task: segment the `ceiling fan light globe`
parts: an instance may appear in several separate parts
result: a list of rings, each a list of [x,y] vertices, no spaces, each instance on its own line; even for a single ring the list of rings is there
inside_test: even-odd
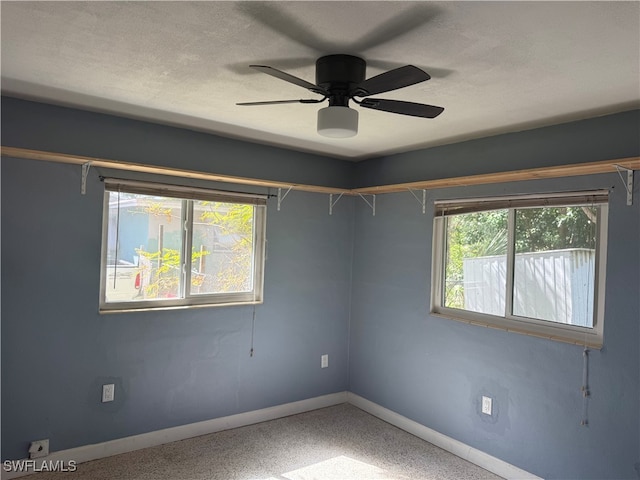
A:
[[[346,138],[355,136],[358,131],[358,111],[348,107],[340,106],[329,106],[318,111],[317,132],[321,135],[332,138]]]

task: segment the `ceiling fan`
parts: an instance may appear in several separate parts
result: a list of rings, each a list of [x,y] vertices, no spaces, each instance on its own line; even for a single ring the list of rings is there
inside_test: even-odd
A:
[[[316,85],[282,71],[266,65],[249,65],[254,69],[307,89],[313,93],[323,96],[319,99],[277,100],[271,101],[237,103],[237,105],[249,106],[294,103],[313,104],[329,100],[329,106],[318,111],[317,132],[325,137],[342,138],[356,136],[358,128],[358,112],[348,106],[351,99],[361,107],[399,114],[425,118],[435,118],[445,110],[441,107],[404,101],[368,97],[423,82],[431,78],[429,74],[411,64],[394,69],[365,80],[366,63],[362,58],[350,55],[338,54],[320,57],[316,62]]]

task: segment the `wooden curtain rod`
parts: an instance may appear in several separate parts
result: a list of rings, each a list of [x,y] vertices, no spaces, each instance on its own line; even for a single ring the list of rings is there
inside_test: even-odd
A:
[[[13,147],[1,146],[1,156],[82,165],[89,163],[92,167],[98,167],[205,180],[244,185],[275,188],[283,188],[316,193],[357,195],[362,194],[377,194],[392,193],[415,190],[456,187],[539,179],[555,178],[615,172],[620,167],[630,170],[640,170],[640,157],[632,157],[593,162],[536,168],[503,172],[455,177],[352,189],[348,189],[266,180],[166,167],[148,165],[137,163],[57,153]]]
[[[640,157],[629,157],[626,158],[584,163],[545,167],[467,176],[454,177],[397,184],[359,188],[350,191],[354,193],[370,194],[383,193],[392,193],[413,190],[444,188],[495,183],[502,183],[529,180],[555,178],[616,172],[616,166],[631,170],[640,170]]]
[[[47,161],[70,164],[83,165],[88,163],[93,167],[114,169],[195,179],[262,187],[289,188],[296,190],[320,193],[342,193],[349,194],[351,190],[337,188],[257,179],[174,168],[149,165],[138,163],[104,159],[99,158],[57,153],[13,147],[1,146],[1,152],[2,156],[17,158]]]

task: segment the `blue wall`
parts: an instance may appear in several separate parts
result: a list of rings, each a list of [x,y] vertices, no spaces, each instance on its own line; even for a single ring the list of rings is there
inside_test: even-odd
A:
[[[640,109],[626,112],[520,132],[500,135],[373,159],[356,164],[355,186],[360,187],[400,183],[515,170],[613,159],[637,156],[640,149]]]
[[[350,352],[350,390],[368,399],[438,431],[545,478],[602,479],[635,478],[634,464],[639,461],[639,371],[640,307],[638,303],[640,259],[637,242],[640,237],[639,208],[625,206],[626,195],[616,175],[609,175],[500,186],[497,193],[494,186],[429,191],[427,215],[422,215],[420,206],[409,193],[385,195],[378,199],[375,217],[364,207],[357,205]],[[431,281],[432,214],[434,199],[501,194],[613,187],[610,206],[605,335],[605,347],[590,354],[590,383],[592,395],[588,402],[589,427],[582,427],[582,347],[480,327],[428,315]],[[481,395],[493,397],[494,418],[489,421],[480,412]]]
[[[353,204],[345,198],[329,217],[326,195],[290,192],[278,213],[273,198],[269,200],[267,223],[267,255],[264,304],[257,306],[254,343],[255,355],[250,358],[252,307],[244,306],[100,315],[98,309],[103,192],[96,170],[91,169],[85,197],[80,194],[80,166],[2,158],[2,460],[26,458],[29,441],[49,437],[51,451],[55,451],[348,390],[347,355]],[[3,104],[3,145],[19,144],[57,151],[50,125],[59,133],[75,124],[75,116],[95,123],[79,127],[94,143],[82,140],[84,154],[96,155],[106,149],[95,126],[118,123],[115,118],[13,100]],[[351,181],[339,162],[311,158],[282,150],[283,162],[269,158],[269,174],[284,177],[295,174],[287,163],[296,163],[299,178],[322,169],[335,185]],[[165,138],[201,135],[121,120],[133,129],[119,148],[131,158],[143,152],[149,138],[135,131],[150,129],[170,149],[173,144]],[[238,142],[223,160],[230,164],[243,164],[247,176],[259,176],[268,169],[259,146]],[[101,404],[101,384],[116,383],[116,401]],[[43,118],[31,118],[28,136],[14,124],[15,117],[27,122],[23,108]],[[187,148],[173,166],[180,167],[193,153]],[[330,368],[320,370],[320,355],[329,354]],[[219,138],[206,139],[213,151]],[[204,187],[205,182],[189,182]]]
[[[279,213],[270,199],[267,223],[268,249],[264,304],[257,307],[254,358],[249,357],[252,309],[245,306],[103,315],[97,314],[102,213],[102,185],[92,168],[86,197],[81,195],[79,166],[2,158],[2,459],[25,458],[28,441],[49,437],[54,451],[265,407],[347,389],[458,440],[546,478],[638,478],[633,465],[640,461],[640,185],[637,179],[634,205],[627,208],[622,183],[616,174],[429,191],[426,216],[409,192],[378,196],[376,217],[361,199],[342,198],[329,217],[327,195],[291,191]],[[581,426],[582,351],[581,347],[473,326],[429,315],[433,199],[579,189],[607,188],[611,190],[604,349],[591,352],[589,426]],[[2,145],[117,159],[242,176],[343,187],[389,183],[640,155],[638,111],[365,161],[357,164],[109,116],[5,98],[2,104]],[[494,397],[494,423],[479,415],[481,395]],[[101,384],[116,383],[116,402],[101,404]],[[330,354],[330,369],[319,369],[319,355]],[[159,178],[128,172],[129,177],[154,180]],[[207,182],[185,181],[203,187]]]
[[[428,192],[427,215],[422,215],[420,206],[409,192],[379,196],[375,218],[366,205],[356,203],[350,347],[350,390],[411,419],[544,478],[579,479],[637,479],[640,459],[640,184],[636,174],[634,206],[626,206],[626,192],[617,173],[594,176],[434,190]],[[583,403],[581,392],[583,364],[582,347],[457,322],[429,315],[433,209],[435,199],[578,190],[610,189],[610,201],[604,349],[591,352],[589,383],[592,396],[588,401],[588,426],[581,426]],[[529,168],[544,165],[552,145],[572,163],[584,159],[583,143],[592,133],[593,122],[617,126],[613,130],[603,127],[598,133],[603,158],[640,155],[638,112],[544,129],[554,133],[546,141],[535,132],[522,132],[522,154],[514,148],[517,138],[510,134],[502,149],[500,136],[460,145],[453,145],[386,160],[371,160],[374,169],[384,165],[385,177],[358,178],[363,184],[391,178],[406,181],[425,179],[425,171],[433,171],[432,158],[444,163],[450,153],[460,175],[478,173],[479,166],[519,164],[522,157],[541,161],[527,163]],[[480,413],[482,395],[493,397],[494,416],[489,420]],[[462,148],[470,152],[464,163],[458,156]],[[583,137],[575,129],[587,125]],[[539,143],[527,142],[530,137],[539,137]],[[357,168],[367,170],[367,161]]]
[[[228,175],[305,184],[351,188],[354,165],[340,160],[222,137],[193,131],[85,111],[2,97],[2,141],[5,146],[17,147],[140,163]]]

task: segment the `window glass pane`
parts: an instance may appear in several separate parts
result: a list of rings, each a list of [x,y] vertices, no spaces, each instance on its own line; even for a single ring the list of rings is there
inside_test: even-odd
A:
[[[253,247],[254,209],[252,205],[206,201],[194,201],[193,214],[191,287],[191,295],[206,294],[248,292],[253,290]]]
[[[108,192],[108,210],[105,302],[136,302],[146,300],[167,299],[179,297],[180,292],[182,237],[182,201],[179,199],[118,192]]]
[[[462,309],[486,314],[505,315],[505,310],[507,235],[507,210],[495,210],[483,212],[447,216],[446,241],[446,254],[444,300],[444,307]]]
[[[513,315],[567,324],[593,327],[593,319],[595,264],[597,206],[572,206],[517,209],[515,231],[514,294]]]

